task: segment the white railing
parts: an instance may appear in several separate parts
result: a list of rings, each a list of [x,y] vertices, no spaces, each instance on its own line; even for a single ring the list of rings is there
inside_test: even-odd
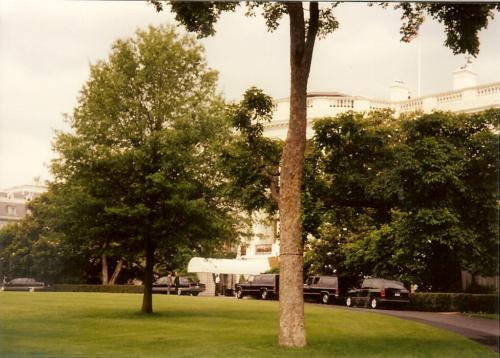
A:
[[[339,99],[331,100],[330,103],[329,107],[338,108],[354,108],[354,98],[341,98],[343,99]]]
[[[421,99],[417,99],[415,100],[411,100],[405,103],[401,103],[400,108],[401,111],[404,112],[413,111],[417,111],[422,110],[423,100]]]
[[[460,101],[462,100],[462,94],[460,91],[459,93],[447,94],[448,95],[437,96],[437,103],[447,103],[451,102]]]
[[[397,114],[408,112],[429,112],[434,110],[453,111],[459,112],[480,110],[493,107],[500,108],[500,82],[494,82],[489,84],[425,96],[402,101],[392,101],[353,96],[346,97],[332,96],[316,96],[308,98],[307,104],[310,109],[308,116],[311,124],[313,118],[317,118],[325,116],[332,116],[350,110],[365,112],[372,110],[387,109],[393,109]],[[289,115],[288,99],[281,99],[275,102],[278,109],[272,122],[264,124],[265,131],[273,131],[273,136],[280,132],[279,136],[285,138]]]
[[[387,101],[370,101],[370,105],[369,106],[370,110],[375,110],[391,108],[391,103]]]
[[[482,96],[495,94],[500,93],[500,83],[499,83],[491,85],[483,86],[477,89],[476,94],[477,92],[477,96]]]

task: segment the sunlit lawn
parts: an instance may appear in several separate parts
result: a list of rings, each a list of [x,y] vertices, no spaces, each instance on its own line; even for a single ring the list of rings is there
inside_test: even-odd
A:
[[[139,312],[143,296],[134,294],[80,293],[50,293],[0,292],[0,357],[308,357],[496,357],[495,353],[480,345],[457,335],[417,323],[375,314],[333,309],[320,306],[306,305],[306,323],[309,346],[302,349],[284,349],[277,346],[278,322],[277,318],[278,302],[204,297],[154,296],[154,315],[144,315]]]

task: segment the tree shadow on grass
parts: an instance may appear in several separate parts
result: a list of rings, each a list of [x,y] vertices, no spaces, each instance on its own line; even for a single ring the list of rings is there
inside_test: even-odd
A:
[[[183,308],[181,309],[171,308],[167,310],[163,309],[156,310],[151,313],[144,313],[139,310],[129,309],[100,309],[87,312],[83,315],[87,318],[131,320],[156,320],[167,319],[172,320],[187,321],[191,319],[221,319],[234,322],[251,320],[254,321],[272,321],[277,319],[277,313],[271,312],[230,312],[220,309],[215,310],[197,309],[196,308],[190,309]]]

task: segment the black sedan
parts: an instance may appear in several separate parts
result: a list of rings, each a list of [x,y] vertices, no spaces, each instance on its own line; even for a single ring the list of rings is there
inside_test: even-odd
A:
[[[179,284],[177,288],[173,285],[174,277],[171,278],[172,283],[173,284],[169,285],[169,278],[166,276],[157,279],[153,284],[153,293],[175,294],[180,295],[186,295],[197,296],[201,292],[205,291],[205,284],[200,283],[195,281],[189,277],[179,277]]]
[[[409,292],[400,281],[377,278],[368,278],[363,281],[361,288],[349,290],[346,299],[346,304],[348,307],[355,306],[368,306],[374,309],[378,308],[381,306],[397,305],[401,306],[409,304]]]
[[[36,281],[36,279],[32,278],[17,278],[2,284],[1,291],[27,291],[31,292],[43,290],[49,287],[45,283]]]

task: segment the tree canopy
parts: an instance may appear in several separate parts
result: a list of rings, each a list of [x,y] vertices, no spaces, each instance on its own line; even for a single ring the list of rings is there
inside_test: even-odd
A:
[[[316,1],[310,2],[307,7],[301,2],[290,2],[273,3],[261,2],[247,2],[248,10],[247,14],[251,16],[256,8],[262,8],[262,15],[266,20],[267,30],[272,31],[278,27],[283,16],[288,16],[290,29],[290,114],[287,138],[283,150],[280,171],[280,194],[279,201],[280,223],[280,288],[280,328],[279,339],[280,345],[290,347],[302,347],[306,345],[305,325],[303,310],[303,268],[302,229],[300,221],[302,176],[306,146],[307,104],[307,87],[316,38],[321,38],[335,31],[338,26],[334,11],[338,3],[320,4]],[[479,49],[478,31],[487,26],[488,20],[493,17],[493,10],[500,10],[497,4],[476,5],[434,4],[415,5],[403,3],[402,30],[403,40],[408,41],[411,34],[417,32],[425,12],[439,21],[444,22],[447,35],[446,45],[456,53],[464,53],[477,54]],[[178,21],[200,37],[215,35],[215,24],[223,11],[234,11],[241,4],[229,2],[193,2],[169,1],[170,8],[175,14]],[[162,0],[149,0],[158,11],[162,10]]]
[[[422,290],[445,291],[460,290],[460,270],[489,275],[498,273],[496,267],[498,240],[496,190],[497,167],[496,162],[499,110],[490,110],[475,114],[432,113],[396,120],[385,113],[387,119],[382,120],[384,113],[373,113],[367,116],[357,113],[345,113],[337,117],[318,120],[315,124],[316,133],[306,163],[306,172],[314,170],[314,175],[305,175],[304,200],[304,220],[306,230],[314,236],[309,245],[308,259],[314,271],[330,273],[335,269],[341,275],[354,276],[359,275],[394,276],[419,285]]]
[[[203,254],[233,239],[236,219],[221,194],[222,175],[217,169],[218,150],[228,134],[229,125],[224,116],[224,104],[216,93],[217,73],[207,67],[201,46],[191,37],[178,35],[173,28],[164,26],[143,31],[139,30],[134,38],[115,41],[108,61],[100,61],[91,66],[90,78],[82,89],[78,104],[69,120],[75,133],[59,133],[53,147],[59,155],[52,165],[56,185],[62,186],[71,192],[73,209],[85,211],[80,217],[75,216],[79,229],[91,229],[86,238],[102,243],[103,247],[120,247],[122,253],[141,252],[145,262],[145,290],[142,312],[152,312],[151,291],[155,253],[168,257],[179,255],[184,248]],[[78,207],[78,196],[83,199],[84,207]]]

